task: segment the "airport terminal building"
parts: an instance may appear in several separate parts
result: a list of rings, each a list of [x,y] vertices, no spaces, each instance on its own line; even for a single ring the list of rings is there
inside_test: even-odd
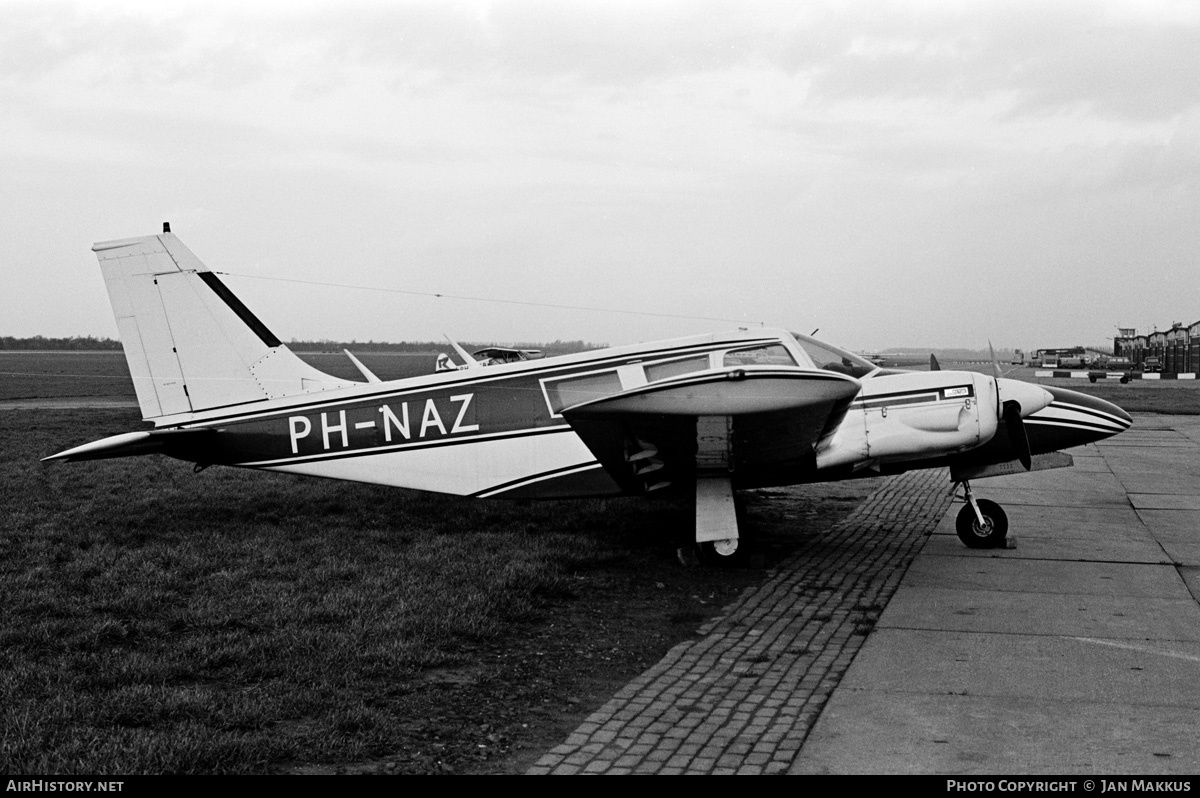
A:
[[[1200,320],[1189,325],[1178,322],[1173,323],[1169,330],[1153,332],[1147,335],[1138,335],[1135,330],[1122,329],[1121,334],[1114,339],[1114,356],[1128,358],[1135,369],[1147,372],[1159,372],[1165,377],[1196,374],[1200,369]]]

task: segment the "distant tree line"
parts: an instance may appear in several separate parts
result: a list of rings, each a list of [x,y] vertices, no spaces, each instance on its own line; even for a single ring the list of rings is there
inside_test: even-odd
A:
[[[39,336],[24,338],[9,336],[0,336],[0,350],[31,351],[122,351],[121,342],[110,338],[98,338],[91,336],[79,336],[60,338]],[[343,349],[349,349],[353,352],[379,352],[424,353],[445,351],[451,348],[447,342],[360,342],[356,341],[342,342],[328,340],[316,341],[304,341],[292,339],[287,346],[294,351],[309,352],[339,352]],[[503,345],[523,349],[540,349],[550,356],[604,348],[608,344],[598,344],[576,340],[568,341],[556,340],[550,343],[537,343],[521,342]],[[465,343],[461,344],[469,351],[497,344],[493,342],[483,343]]]
[[[91,336],[77,336],[62,338],[48,338],[41,335],[27,338],[19,338],[11,336],[0,336],[0,350],[19,350],[30,351],[34,350],[91,351],[123,351],[120,341],[108,338],[98,338]]]
[[[881,351],[882,356],[893,356],[903,353],[910,355],[923,355],[934,354],[941,360],[953,361],[957,360],[966,361],[990,360],[992,353],[987,349],[952,348],[940,347],[894,347]],[[1003,362],[1008,362],[1015,352],[1010,348],[996,348],[995,352],[997,359]]]

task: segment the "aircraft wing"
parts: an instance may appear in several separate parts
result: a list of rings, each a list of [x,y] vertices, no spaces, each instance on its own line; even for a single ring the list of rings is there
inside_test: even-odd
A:
[[[737,488],[783,483],[790,475],[815,469],[814,449],[821,440],[835,431],[861,386],[855,378],[823,370],[752,368],[727,368],[660,381],[571,405],[560,412],[610,475],[628,492],[644,493],[701,475],[731,475]]]

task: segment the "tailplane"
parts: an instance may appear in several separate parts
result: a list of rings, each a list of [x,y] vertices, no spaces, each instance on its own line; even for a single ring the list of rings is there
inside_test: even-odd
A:
[[[164,226],[164,234],[97,243],[92,247],[98,257],[144,420],[162,421],[183,414],[350,386],[356,384],[324,373],[301,361],[212,273]]]

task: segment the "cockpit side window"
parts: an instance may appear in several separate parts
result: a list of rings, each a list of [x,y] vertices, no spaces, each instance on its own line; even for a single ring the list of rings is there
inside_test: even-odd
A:
[[[877,365],[851,352],[816,340],[808,336],[793,333],[794,338],[818,368],[848,375],[857,378],[865,377],[878,370]]]

